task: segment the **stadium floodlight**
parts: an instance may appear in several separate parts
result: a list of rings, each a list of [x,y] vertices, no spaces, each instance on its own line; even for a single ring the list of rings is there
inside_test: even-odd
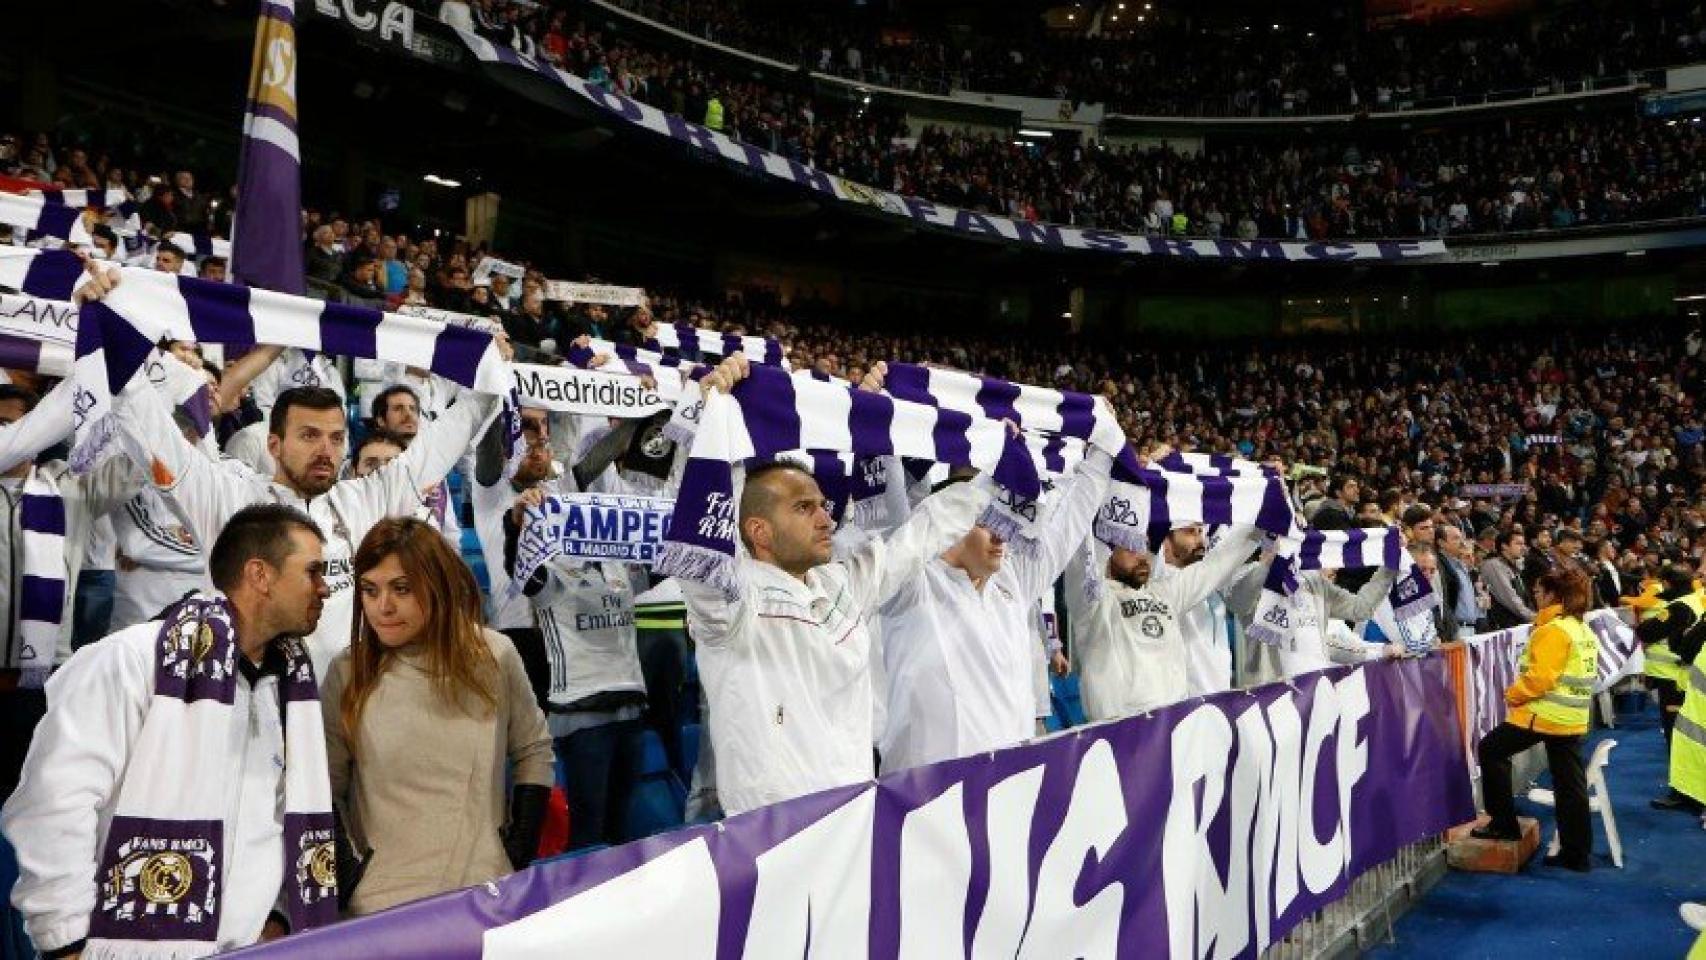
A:
[[[450,188],[458,188],[462,185],[460,181],[440,176],[434,173],[428,173],[423,176],[423,181],[439,186]]]

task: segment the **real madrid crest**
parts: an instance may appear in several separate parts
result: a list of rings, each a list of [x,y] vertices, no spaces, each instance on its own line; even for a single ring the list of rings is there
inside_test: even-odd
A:
[[[211,625],[203,622],[196,631],[190,649],[193,664],[199,664],[212,650],[215,639],[215,634]]]
[[[664,435],[661,425],[654,425],[648,429],[641,440],[640,449],[644,456],[653,459],[658,459],[668,455],[670,442]]]
[[[177,903],[189,893],[194,875],[194,869],[190,859],[177,852],[167,851],[148,855],[138,874],[138,890],[150,902],[158,904]]]
[[[336,858],[334,844],[330,840],[315,844],[309,855],[309,872],[314,881],[321,887],[334,888],[337,884]]]

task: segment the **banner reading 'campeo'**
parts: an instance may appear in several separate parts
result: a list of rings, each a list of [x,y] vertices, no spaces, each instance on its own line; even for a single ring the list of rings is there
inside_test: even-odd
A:
[[[1045,741],[908,771],[574,859],[546,863],[502,880],[282,940],[252,952],[259,956],[321,960],[327,956],[546,958],[569,956],[642,958],[957,957],[1248,957],[1279,939],[1300,920],[1337,898],[1358,874],[1391,858],[1401,847],[1473,817],[1471,789],[1444,659],[1433,657],[1330,670],[1281,684],[1190,701],[1124,721],[1072,730]]]

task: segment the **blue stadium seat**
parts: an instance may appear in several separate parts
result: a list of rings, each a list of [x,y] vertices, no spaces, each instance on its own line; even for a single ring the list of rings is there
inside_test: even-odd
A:
[[[637,782],[629,807],[626,828],[628,839],[638,839],[678,828],[684,824],[686,789],[672,771],[665,770],[659,773],[643,776]]]
[[[602,844],[594,844],[583,848],[562,853],[555,856],[535,861],[534,866],[575,859],[603,850],[608,849],[608,845]]]
[[[480,544],[477,532],[471,524],[466,524],[462,527],[459,553],[474,573],[482,593],[489,593],[491,589],[489,572],[484,554]]]
[[[674,829],[683,825],[686,795],[685,783],[670,767],[660,738],[654,730],[647,729],[642,732],[642,747],[638,777],[628,811],[627,837],[635,839]]]
[[[661,739],[655,730],[648,728],[642,731],[642,746],[639,776],[643,779],[649,776],[671,772]]]
[[[1051,700],[1055,712],[1054,719],[1060,725],[1049,729],[1060,729],[1082,725],[1087,721],[1082,706],[1079,679],[1077,673],[1069,673],[1066,677],[1050,676]]]

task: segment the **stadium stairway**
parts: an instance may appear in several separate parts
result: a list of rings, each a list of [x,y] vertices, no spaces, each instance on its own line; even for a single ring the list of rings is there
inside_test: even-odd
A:
[[[1681,901],[1706,899],[1706,834],[1698,819],[1683,813],[1655,811],[1647,802],[1664,790],[1668,760],[1658,726],[1656,707],[1644,700],[1640,712],[1620,714],[1618,728],[1594,732],[1583,752],[1608,735],[1619,742],[1605,771],[1623,843],[1624,869],[1611,865],[1601,819],[1594,816],[1595,846],[1594,870],[1586,876],[1540,865],[1539,856],[1517,876],[1451,872],[1395,924],[1395,944],[1378,947],[1366,955],[1384,960],[1445,957],[1473,960],[1539,955],[1558,960],[1605,957],[1651,958],[1661,960],[1685,957],[1695,936],[1680,920],[1677,909]],[[1528,802],[1519,789],[1519,813],[1539,819],[1545,832],[1555,828],[1551,811]]]

